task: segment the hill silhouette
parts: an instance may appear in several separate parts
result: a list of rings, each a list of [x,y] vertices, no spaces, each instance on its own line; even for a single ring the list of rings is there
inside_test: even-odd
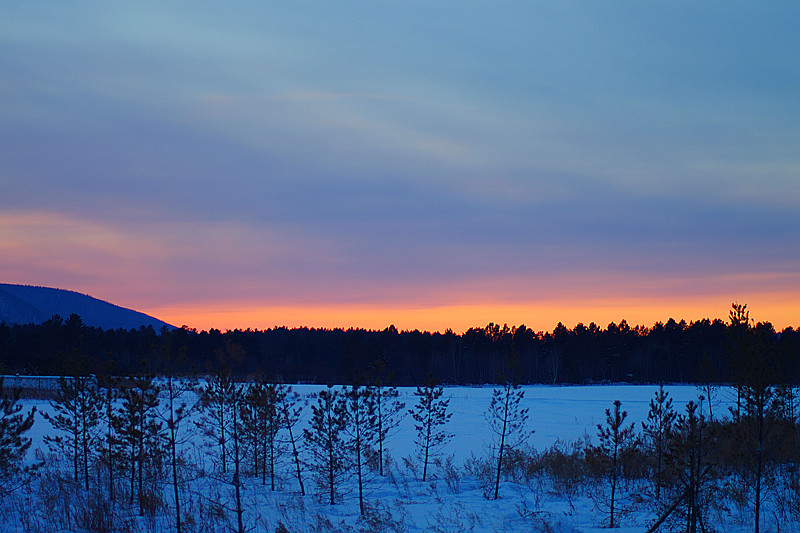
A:
[[[79,315],[85,325],[105,329],[133,329],[150,326],[157,330],[163,327],[171,328],[174,327],[160,320],[140,312],[119,306],[76,292],[62,289],[0,283],[0,321],[9,324],[40,324],[57,314],[66,320],[72,313]]]

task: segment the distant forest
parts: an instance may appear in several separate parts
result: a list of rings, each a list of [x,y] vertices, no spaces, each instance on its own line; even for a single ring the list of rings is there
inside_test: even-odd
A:
[[[223,363],[237,376],[270,376],[288,383],[347,383],[381,360],[396,385],[423,384],[431,373],[439,382],[453,384],[485,384],[508,380],[511,367],[518,383],[576,384],[606,382],[649,383],[733,383],[736,379],[737,360],[749,355],[741,353],[741,345],[759,353],[758,360],[770,366],[772,373],[791,384],[800,383],[800,330],[789,328],[777,333],[770,323],[752,323],[743,306],[734,306],[730,321],[704,319],[689,323],[671,320],[648,327],[631,327],[624,321],[604,327],[579,324],[571,330],[560,324],[551,332],[536,332],[523,325],[512,327],[490,324],[482,328],[472,328],[462,334],[398,331],[393,325],[381,331],[354,329],[275,328],[263,330],[201,331],[185,328],[157,331],[150,327],[128,330],[106,330],[85,326],[79,316],[55,317],[39,325],[0,325],[0,374],[68,375],[77,370],[98,374],[130,375],[144,373],[204,374],[216,371]],[[742,331],[753,340],[742,344]],[[743,316],[747,324],[744,330],[739,326]]]

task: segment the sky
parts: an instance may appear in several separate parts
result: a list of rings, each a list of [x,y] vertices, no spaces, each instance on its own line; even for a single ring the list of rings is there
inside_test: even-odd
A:
[[[800,5],[794,2],[549,2],[353,1],[331,2],[152,1],[0,2],[0,282],[67,288],[150,314],[175,325],[199,328],[351,327],[465,331],[492,322],[550,331],[559,322],[652,324],[670,319],[726,318],[732,302],[747,304],[753,318],[781,327],[800,327],[800,41]]]

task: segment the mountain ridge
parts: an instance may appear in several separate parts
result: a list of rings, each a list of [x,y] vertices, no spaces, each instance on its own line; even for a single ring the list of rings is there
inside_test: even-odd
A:
[[[156,330],[175,327],[152,316],[74,291],[56,288],[27,285],[0,283],[0,323],[15,324],[41,324],[57,314],[65,320],[73,313],[79,315],[85,325],[105,329],[136,329],[143,326],[151,326]]]

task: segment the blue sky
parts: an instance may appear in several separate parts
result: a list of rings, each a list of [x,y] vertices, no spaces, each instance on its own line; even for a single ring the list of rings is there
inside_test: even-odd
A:
[[[279,324],[399,326],[439,329],[506,321],[550,330],[556,322],[651,322],[670,318],[724,317],[732,300],[749,302],[755,317],[798,326],[800,286],[800,40],[800,9],[794,3],[640,2],[479,3],[474,2],[329,2],[146,2],[8,3],[0,26],[0,275],[5,282],[66,287],[197,327],[255,327]]]

